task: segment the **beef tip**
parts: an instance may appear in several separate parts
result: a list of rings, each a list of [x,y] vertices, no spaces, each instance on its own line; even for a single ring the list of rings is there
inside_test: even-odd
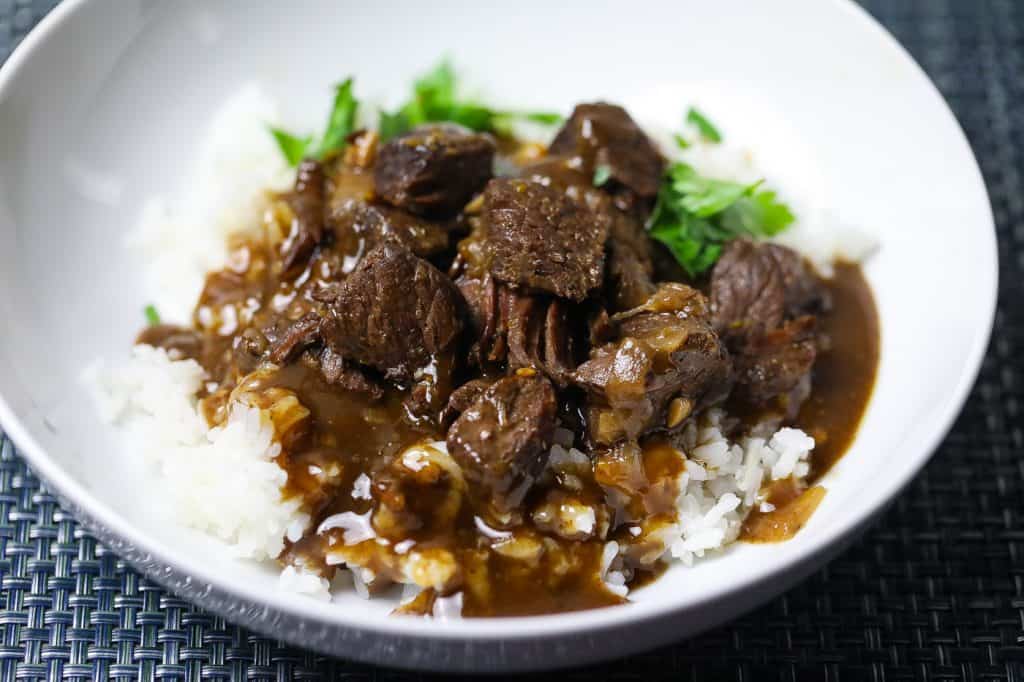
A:
[[[530,181],[503,178],[492,180],[485,189],[483,212],[486,237],[485,241],[491,274],[498,280],[514,286],[527,287],[577,301],[584,299],[601,284],[604,266],[604,245],[608,229],[605,219],[555,189]]]
[[[787,317],[795,318],[805,314],[812,314],[827,311],[831,306],[828,289],[824,286],[811,265],[799,254],[791,249],[775,244],[767,244],[762,247],[771,253],[779,269],[785,293],[784,298],[784,306]]]
[[[318,314],[311,312],[300,318],[284,329],[283,333],[275,334],[269,350],[269,360],[278,365],[283,364],[294,358],[307,347],[319,341],[320,337],[320,326],[322,318]]]
[[[449,452],[460,465],[469,484],[501,515],[517,510],[527,491],[546,465],[556,426],[557,404],[555,391],[546,378],[536,375],[505,377],[489,387],[455,420],[448,432],[447,443]]]
[[[606,193],[592,187],[592,178],[580,171],[580,164],[562,157],[546,158],[523,169],[523,177],[564,192],[571,198],[583,203],[594,212],[600,214],[608,226],[605,285],[607,297],[617,311],[639,306],[655,289],[653,282],[654,264],[652,258],[652,243],[645,230],[640,212],[622,210],[616,207]]]
[[[656,147],[622,107],[606,103],[577,104],[572,114],[558,133],[549,148],[551,154],[572,154],[581,157],[591,176],[594,169],[600,166],[608,167],[610,173],[610,181],[633,192],[640,198],[651,199],[657,195],[664,166],[664,160]]]
[[[294,216],[292,222],[290,232],[281,245],[281,255],[283,272],[293,274],[302,269],[323,237],[324,191],[324,172],[319,162],[308,159],[301,162],[298,167],[293,191],[286,198]]]
[[[504,331],[507,342],[508,354],[507,358],[509,369],[513,370],[532,366],[535,359],[540,357],[545,313],[545,302],[534,296],[503,287],[500,296],[501,329]]]
[[[612,207],[608,207],[610,231],[607,245],[608,255],[606,278],[606,295],[614,310],[622,311],[642,305],[656,290],[653,280],[654,268],[651,242],[641,222],[634,217]]]
[[[454,282],[462,295],[467,307],[467,324],[469,336],[472,340],[468,356],[471,362],[479,367],[483,367],[486,363],[502,361],[505,357],[504,332],[499,332],[499,326],[501,322],[499,288],[496,282],[488,274],[480,278],[463,275]]]
[[[346,362],[343,357],[333,349],[325,346],[315,347],[321,340],[321,326],[323,319],[318,313],[310,312],[283,329],[272,327],[264,330],[273,340],[262,344],[266,350],[267,359],[279,366],[300,357],[312,369],[319,371],[325,382],[344,390],[363,394],[373,400],[380,400],[383,396],[383,387],[379,382],[369,377],[361,370]],[[243,339],[247,348],[252,352],[255,339],[247,340]]]
[[[806,312],[826,310],[829,304],[826,291],[811,268],[800,255],[784,247],[771,244],[756,244],[747,240],[735,240],[726,247],[711,276],[711,296],[714,326],[721,332],[735,360],[737,385],[735,391],[737,398],[752,405],[764,405],[777,398],[781,398],[787,411],[798,408],[802,393],[798,390],[810,374],[817,352],[814,317]]]
[[[798,409],[800,404],[807,396],[800,389],[809,377],[817,352],[817,342],[815,334],[815,317],[803,316],[770,331],[748,337],[733,353],[737,380],[735,391],[737,397],[752,405],[762,405],[779,396],[793,397],[784,407]]]
[[[535,364],[540,368],[561,388],[569,384],[571,373],[576,366],[573,340],[571,334],[568,308],[565,302],[555,299],[548,304],[544,322],[542,353],[542,362]]]
[[[377,194],[390,204],[417,214],[441,216],[457,213],[491,178],[495,146],[489,136],[469,133],[450,125],[434,125],[415,129],[388,142],[379,151],[374,175]]]
[[[459,291],[448,277],[401,245],[385,243],[372,250],[345,280],[335,288],[333,297],[328,304],[330,313],[321,324],[321,335],[326,344],[341,355],[377,369],[390,379],[402,383],[411,382],[417,370],[423,368],[438,356],[449,351],[461,330]]]
[[[329,205],[326,220],[328,225],[334,232],[337,245],[341,251],[355,260],[379,244],[386,242],[402,244],[419,257],[430,257],[447,249],[449,242],[449,233],[443,226],[387,205],[367,202],[359,199],[348,198],[340,201],[332,201]]]
[[[469,353],[470,362],[478,367],[506,364],[510,371],[528,367],[543,372],[561,388],[569,384],[571,370],[575,367],[574,341],[571,334],[567,305],[559,299],[530,294],[496,283],[488,274],[482,278],[460,277],[456,282],[467,304],[469,333],[472,340]]]
[[[454,390],[450,395],[447,404],[440,417],[440,423],[447,428],[462,413],[475,403],[491,384],[493,382],[483,379],[472,379]]]
[[[785,289],[781,272],[772,253],[748,240],[736,240],[728,244],[712,272],[710,294],[715,328],[729,338],[739,338],[758,331],[775,328],[782,322],[785,311]]]
[[[757,244],[748,240],[734,240],[726,246],[711,275],[711,301],[715,328],[731,338],[742,337],[777,328],[784,319],[826,307],[826,292],[811,268],[799,254],[787,248],[772,244]]]
[[[703,295],[683,284],[665,283],[643,307],[615,316],[618,327],[618,340],[593,349],[589,359],[574,371],[574,380],[587,394],[584,407],[588,438],[594,445],[610,445],[623,440],[637,438],[652,431],[678,429],[691,414],[725,399],[731,387],[731,361],[723,343],[711,328]]]
[[[571,371],[575,366],[565,303],[555,299],[526,294],[504,287],[501,292],[499,330],[505,331],[507,343],[507,365],[509,370],[535,370],[543,372],[557,385],[561,387],[568,385]]]

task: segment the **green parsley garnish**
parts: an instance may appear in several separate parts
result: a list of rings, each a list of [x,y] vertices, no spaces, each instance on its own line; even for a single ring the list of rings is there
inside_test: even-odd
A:
[[[155,306],[151,304],[144,307],[144,315],[148,324],[151,326],[159,325],[161,321],[159,314]]]
[[[765,237],[779,233],[793,222],[794,216],[786,205],[778,201],[775,191],[760,189],[762,180],[748,185],[704,177],[686,163],[678,162],[670,165],[665,174],[655,207],[647,226],[651,236],[666,245],[686,272],[692,277],[702,275],[717,261],[726,242],[742,236]]]
[[[683,150],[687,149],[691,146],[689,142],[680,134],[676,133],[673,137],[676,144],[678,148]]]
[[[296,166],[306,155],[307,151],[311,145],[313,140],[313,136],[297,137],[279,128],[270,127],[270,131],[278,145],[281,152],[290,166]]]
[[[592,183],[596,187],[602,187],[611,177],[612,173],[611,169],[608,165],[600,164],[602,165],[597,165],[594,171]]]
[[[412,98],[393,113],[381,112],[379,124],[379,133],[382,139],[386,140],[427,122],[452,122],[476,131],[507,134],[515,120],[526,120],[545,125],[558,125],[563,119],[559,114],[548,112],[497,111],[473,100],[459,98],[456,72],[447,60],[443,60],[438,66],[415,81]]]
[[[346,138],[355,130],[355,122],[359,104],[353,93],[353,79],[349,78],[337,86],[332,109],[325,130],[318,143],[314,144],[313,135],[301,137],[277,128],[269,128],[288,164],[294,166],[307,156],[322,159],[343,149],[347,142]]]
[[[711,142],[720,143],[723,138],[719,131],[710,120],[694,107],[690,107],[686,117],[686,121],[696,126],[704,139]]]

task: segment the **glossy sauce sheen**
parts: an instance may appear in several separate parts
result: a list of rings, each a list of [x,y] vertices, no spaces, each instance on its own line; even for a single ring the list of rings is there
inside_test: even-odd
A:
[[[873,389],[878,364],[880,339],[878,317],[870,289],[859,266],[839,262],[835,267],[834,278],[825,281],[832,296],[832,311],[819,318],[820,329],[828,340],[828,348],[820,352],[814,364],[811,395],[802,407],[794,425],[812,436],[816,443],[812,456],[809,483],[816,481],[844,454],[853,442]],[[790,538],[805,524],[824,496],[825,489],[818,485],[802,491],[788,482],[769,491],[767,500],[777,508],[770,512],[753,511],[746,520],[741,538],[753,542],[774,542]]]
[[[610,509],[601,484],[618,481],[633,487],[623,504],[630,517],[655,527],[675,523],[676,481],[684,462],[665,436],[650,436],[628,455],[591,453],[591,463],[573,475],[574,484],[534,485],[522,503],[522,517],[503,528],[488,527],[477,514],[489,504],[475,489],[460,489],[460,475],[433,461],[421,470],[404,465],[405,449],[444,439],[446,430],[433,419],[410,414],[409,393],[369,373],[381,393],[375,397],[329,384],[314,361],[315,348],[278,366],[266,364],[266,345],[248,351],[246,331],[280,327],[320,308],[314,291],[347,276],[364,246],[361,236],[357,242],[340,240],[316,249],[304,272],[291,281],[281,276],[272,239],[236,244],[227,269],[210,274],[196,310],[194,331],[161,326],[145,330],[138,341],[175,349],[180,355],[197,359],[216,383],[199,394],[209,422],[219,424],[232,392],[245,389],[266,410],[272,401],[288,395],[303,416],[283,440],[278,462],[288,475],[283,496],[302,499],[313,525],[299,541],[287,543],[281,563],[299,562],[330,579],[340,562],[367,567],[385,584],[406,577],[408,552],[396,547],[407,542],[422,556],[445,556],[456,565],[463,616],[518,616],[596,608],[625,602],[599,579],[605,538],[575,540],[544,527],[535,513],[545,508],[562,509],[573,501],[599,509],[597,525],[613,522],[599,514]],[[819,317],[819,328],[831,341],[815,363],[812,393],[794,423],[817,439],[812,476],[820,476],[847,449],[855,434],[873,385],[878,353],[878,323],[869,289],[857,265],[838,265],[834,280],[825,282],[833,296],[832,312]],[[824,493],[819,486],[806,491],[782,481],[768,493],[777,511],[752,514],[742,536],[758,542],[785,539],[800,529]],[[367,515],[372,512],[374,538],[349,545],[338,528],[317,533],[320,523],[336,515]],[[429,587],[398,613],[426,614],[448,595]],[[629,584],[636,588],[655,579],[667,565],[653,559],[635,571]],[[559,407],[566,424],[572,424],[580,406],[570,396]],[[279,224],[264,227],[287,235],[288,209],[276,202]],[[367,178],[356,174],[353,188],[339,185],[349,196],[363,196]],[[630,540],[627,525],[620,525],[606,539]],[[447,376],[448,360],[435,358],[435,374]],[[365,494],[354,494],[363,475],[371,481]]]

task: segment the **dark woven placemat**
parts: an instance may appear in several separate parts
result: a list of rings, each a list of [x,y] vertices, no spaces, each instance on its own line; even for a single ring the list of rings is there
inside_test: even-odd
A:
[[[864,5],[906,45],[942,90],[968,134],[988,183],[998,224],[1001,290],[993,342],[967,408],[925,472],[860,542],[804,584],[765,607],[715,631],[677,645],[610,664],[550,676],[569,680],[833,680],[979,680],[1024,682],[1024,354],[1024,25],[1024,3],[1013,0],[865,0]],[[126,566],[78,527],[26,469],[8,441],[0,447],[0,680],[68,679],[417,680],[429,677],[326,659],[251,634],[170,595]],[[0,0],[0,61],[53,4],[51,0]]]

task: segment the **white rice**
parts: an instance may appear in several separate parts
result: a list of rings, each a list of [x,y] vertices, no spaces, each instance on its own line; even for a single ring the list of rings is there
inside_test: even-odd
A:
[[[220,539],[238,556],[262,561],[275,558],[283,549],[285,538],[298,539],[311,521],[295,501],[282,501],[281,490],[287,475],[273,460],[279,451],[268,414],[242,404],[232,404],[224,427],[209,429],[197,409],[195,395],[205,378],[201,367],[191,360],[175,361],[160,349],[137,345],[124,363],[97,363],[85,372],[102,418],[128,432],[136,451],[159,471],[180,522]],[[277,121],[277,104],[256,86],[247,86],[230,99],[212,121],[191,178],[177,201],[156,196],[146,203],[139,229],[130,236],[129,245],[148,271],[148,296],[167,321],[188,321],[206,272],[224,265],[227,235],[259,226],[266,188],[284,189],[292,179],[264,125]],[[722,411],[711,411],[686,429],[683,440],[685,465],[679,479],[678,516],[675,522],[647,528],[643,519],[631,520],[629,543],[607,542],[601,574],[609,589],[624,596],[628,591],[624,558],[633,542],[653,543],[655,555],[691,564],[737,539],[744,517],[755,507],[768,511],[772,506],[758,497],[763,484],[771,480],[806,476],[813,439],[797,429],[784,428],[766,438],[749,438],[731,443],[721,432]],[[760,178],[749,154],[728,146],[694,145],[685,158],[707,174],[745,181]],[[840,230],[818,231],[832,236],[832,244],[790,242],[822,265],[838,254],[857,260],[874,247],[872,240]],[[280,573],[280,588],[324,600],[331,598],[328,581],[300,566],[287,566]],[[589,466],[588,456],[572,448],[572,432],[559,430],[549,466],[563,471],[562,484],[572,486],[572,467]],[[368,517],[344,514],[324,520],[325,524],[344,528],[345,544],[373,537]],[[573,509],[564,524],[573,531],[589,535],[599,523],[593,508]],[[435,618],[456,617],[461,609],[461,594],[434,602]],[[366,598],[375,575],[365,568],[350,567],[354,589]],[[412,470],[423,465],[422,452],[410,450],[403,461]],[[397,543],[396,556],[415,558],[413,543]],[[352,496],[366,499],[370,480],[357,480]],[[409,598],[421,587],[411,586],[404,597]]]
[[[720,428],[724,413],[720,410],[711,410],[696,423],[689,425],[683,435],[683,445],[688,457],[680,482],[678,527],[667,531],[675,537],[669,545],[671,556],[689,565],[709,551],[720,549],[738,537],[744,519],[759,502],[758,495],[764,482],[791,477],[804,478],[809,470],[808,460],[814,445],[814,440],[798,429],[784,428],[776,432],[767,443],[761,438],[745,438],[738,442],[728,442]]]
[[[299,501],[282,501],[281,489],[288,476],[272,459],[280,453],[268,415],[240,403],[233,404],[225,426],[209,429],[197,409],[195,396],[205,376],[201,367],[192,360],[174,361],[162,350],[143,345],[134,347],[127,362],[117,365],[95,364],[86,371],[86,381],[92,386],[102,419],[127,430],[132,449],[150,462],[161,474],[177,521],[223,540],[240,557],[271,560],[283,550],[285,538],[298,539],[309,523],[309,516],[299,510]]]

